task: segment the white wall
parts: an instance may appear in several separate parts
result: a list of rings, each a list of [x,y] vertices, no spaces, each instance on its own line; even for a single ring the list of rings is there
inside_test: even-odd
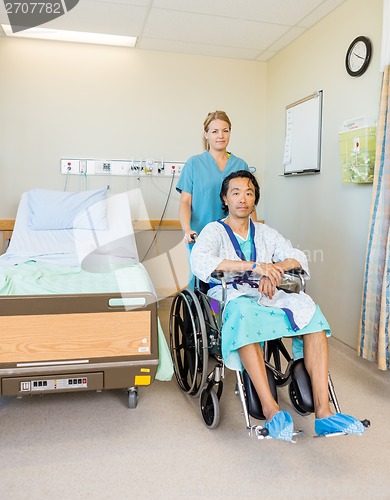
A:
[[[357,347],[357,339],[372,185],[342,184],[338,132],[344,120],[360,116],[378,118],[381,81],[379,67],[382,17],[382,0],[349,0],[276,56],[267,64],[267,142],[264,199],[264,214],[266,221],[308,253],[311,263],[312,281],[308,282],[308,289],[320,305],[331,325],[335,337],[352,347]],[[285,128],[285,107],[290,104],[323,88],[323,149],[321,175],[282,178]],[[352,40],[359,35],[366,35],[371,39],[373,46],[373,59],[366,73],[361,78],[352,78],[346,73],[344,63],[346,51]]]
[[[118,158],[144,157],[164,158],[170,161],[184,161],[191,155],[202,151],[203,122],[208,112],[217,109],[224,109],[232,120],[232,134],[230,149],[249,163],[257,167],[260,180],[264,162],[265,138],[265,89],[266,67],[264,63],[136,50],[92,45],[10,39],[0,38],[0,177],[1,181],[0,218],[14,217],[20,194],[33,187],[64,189],[65,176],[59,174],[59,161],[61,157]],[[159,220],[169,189],[170,179],[161,180],[142,178],[141,187],[150,218]],[[114,191],[123,191],[137,186],[137,180],[112,177],[109,184]],[[165,219],[177,219],[178,197],[174,188]],[[99,187],[107,183],[107,178],[89,178],[89,188]],[[71,176],[70,190],[84,188],[84,181]]]

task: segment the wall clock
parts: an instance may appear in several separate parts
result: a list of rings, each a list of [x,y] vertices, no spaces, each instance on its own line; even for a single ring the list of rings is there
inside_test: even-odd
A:
[[[363,36],[359,36],[353,40],[348,49],[346,55],[345,61],[346,69],[349,75],[354,77],[358,77],[362,75],[367,69],[370,61],[372,49],[371,42],[367,37]]]

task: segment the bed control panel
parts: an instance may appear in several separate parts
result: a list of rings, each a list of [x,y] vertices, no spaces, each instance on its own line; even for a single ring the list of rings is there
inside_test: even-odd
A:
[[[71,389],[84,388],[88,388],[88,377],[83,377],[81,378],[57,379],[38,380],[34,380],[27,382],[21,382],[20,387],[21,392],[24,391],[34,391],[57,390]]]
[[[18,394],[21,396],[29,394],[78,391],[83,390],[103,390],[103,372],[97,372],[95,373],[86,373],[63,375],[44,376],[26,377],[11,377],[2,379],[2,395],[13,395]]]

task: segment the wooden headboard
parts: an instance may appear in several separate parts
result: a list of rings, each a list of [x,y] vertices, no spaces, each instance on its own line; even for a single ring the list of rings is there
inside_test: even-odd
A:
[[[0,234],[0,247],[0,254],[4,252],[6,249],[8,245],[8,243],[12,235],[12,232],[14,228],[14,223],[16,222],[12,219],[6,219],[4,220],[0,220]]]
[[[162,220],[161,225],[159,220],[141,220],[137,221],[133,221],[133,227],[137,230],[156,229],[160,225],[163,230],[180,230],[181,228],[180,224],[178,220]],[[14,228],[15,220],[13,219],[0,219],[0,231],[5,232],[12,232]]]
[[[0,219],[0,231],[13,231],[14,227],[15,220],[13,219],[3,219],[5,220]]]

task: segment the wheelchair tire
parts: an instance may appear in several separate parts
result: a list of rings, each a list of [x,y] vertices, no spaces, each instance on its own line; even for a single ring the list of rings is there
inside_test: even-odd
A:
[[[192,396],[197,396],[206,382],[208,365],[208,352],[206,328],[202,311],[199,301],[194,292],[188,289],[184,289],[174,297],[171,307],[169,328],[170,332],[170,349],[174,367],[175,376],[179,386],[183,391]]]
[[[200,409],[202,417],[206,426],[210,429],[214,429],[219,425],[220,415],[219,400],[217,395],[214,390],[210,387],[206,387],[201,391],[200,400]]]

